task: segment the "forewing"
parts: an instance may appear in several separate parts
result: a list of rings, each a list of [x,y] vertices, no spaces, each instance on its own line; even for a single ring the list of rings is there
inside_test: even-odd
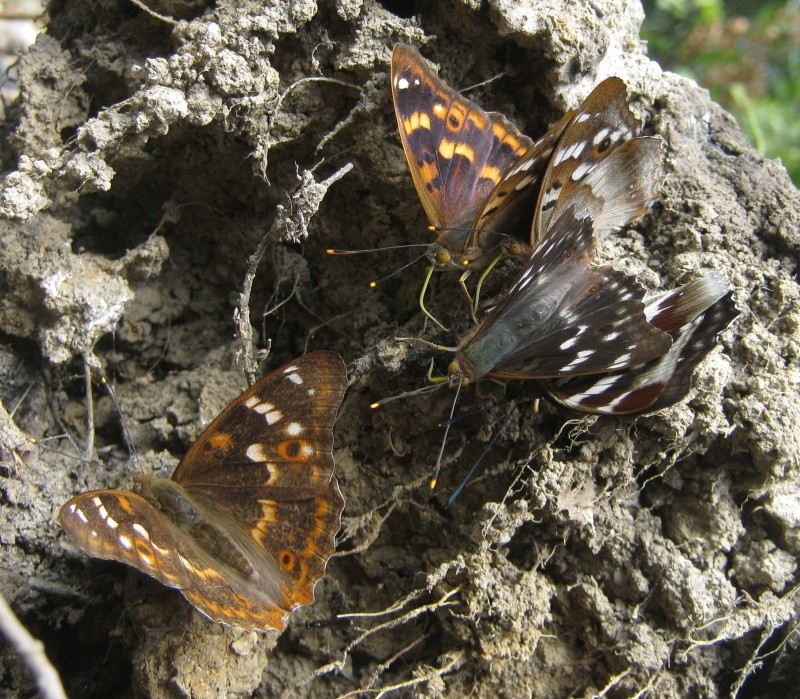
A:
[[[641,126],[628,107],[626,86],[620,78],[612,77],[601,82],[581,104],[572,120],[567,126],[551,158],[541,186],[531,237],[534,242],[546,236],[551,221],[556,220],[557,209],[563,210],[568,205],[574,191],[586,177],[590,175],[600,162],[622,144],[640,133]],[[559,201],[567,203],[558,206]]]
[[[719,333],[727,327],[737,314],[731,293],[720,278],[712,274],[660,295],[646,304],[645,313],[650,322],[673,337],[672,348],[663,356],[645,364],[622,371],[594,376],[588,376],[546,383],[548,392],[557,402],[579,410],[605,414],[625,414],[659,410],[681,401],[689,391],[694,368],[715,346]]]
[[[501,379],[525,379],[570,376],[610,371],[643,363],[664,354],[672,343],[670,337],[650,324],[645,317],[642,288],[634,279],[607,266],[597,267],[591,265],[593,244],[592,223],[588,218],[576,221],[571,207],[561,215],[520,273],[506,296],[487,316],[475,334],[463,347],[460,354],[478,375]]]
[[[436,227],[468,226],[481,205],[510,169],[531,146],[533,141],[520,133],[507,119],[498,114],[486,113],[476,104],[460,95],[441,80],[415,48],[402,44],[396,44],[392,56],[391,83],[396,116],[404,150],[416,189],[430,222]]]
[[[221,506],[226,502],[237,504],[247,499],[294,500],[310,499],[326,491],[333,473],[333,439],[332,428],[346,385],[346,372],[341,358],[333,352],[314,352],[293,360],[255,384],[227,406],[204,431],[182,459],[172,477],[190,492],[210,497]]]

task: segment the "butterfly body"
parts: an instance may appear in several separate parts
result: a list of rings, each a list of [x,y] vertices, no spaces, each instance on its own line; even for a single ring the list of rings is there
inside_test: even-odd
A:
[[[313,590],[332,554],[344,504],[333,470],[331,428],[347,382],[342,360],[332,352],[315,352],[295,360],[261,380],[226,407],[187,452],[171,478],[141,478],[135,491],[102,490],[79,494],[62,507],[58,518],[67,533],[88,555],[123,562],[180,591],[201,612],[212,620],[248,630],[283,629],[290,609],[313,601]]]

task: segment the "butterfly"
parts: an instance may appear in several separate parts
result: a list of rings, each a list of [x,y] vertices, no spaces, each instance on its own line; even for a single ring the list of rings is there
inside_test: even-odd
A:
[[[737,315],[732,296],[719,276],[711,274],[644,302],[644,290],[633,278],[606,265],[594,265],[594,223],[591,216],[576,217],[575,202],[561,209],[531,257],[502,299],[456,348],[434,347],[455,350],[455,357],[448,367],[448,382],[460,387],[483,379],[506,380],[535,380],[554,401],[588,413],[621,414],[660,410],[682,400],[688,392],[693,369],[714,346],[718,335]],[[456,499],[476,469],[480,458],[448,500],[448,506]],[[449,428],[449,421],[431,483],[436,484]]]
[[[642,128],[628,107],[625,83],[617,77],[602,81],[576,110],[568,112],[535,143],[521,133],[502,115],[486,112],[445,84],[415,48],[397,43],[393,52],[391,79],[394,107],[403,146],[415,187],[433,229],[439,234],[425,253],[431,264],[420,298],[422,310],[431,317],[423,305],[425,290],[433,270],[459,269],[463,272],[459,281],[475,315],[482,277],[473,301],[464,281],[472,272],[489,267],[502,255],[527,257],[546,229],[559,201],[571,201],[577,191],[582,189],[586,216],[599,207],[608,218],[596,222],[596,235],[631,222],[648,211],[661,186],[661,139],[637,137]],[[602,185],[619,181],[610,175],[622,163],[638,172],[633,188],[624,192],[603,190]],[[616,204],[604,199],[617,196]]]
[[[346,386],[346,372],[341,358],[333,352],[319,351],[297,358],[257,382],[229,404],[200,435],[181,460],[171,478],[142,477],[134,491],[106,489],[83,493],[69,500],[60,510],[59,521],[70,538],[90,556],[123,562],[180,591],[193,606],[211,620],[247,630],[283,630],[289,610],[313,602],[315,583],[322,577],[334,547],[344,503],[334,474],[332,426]]]

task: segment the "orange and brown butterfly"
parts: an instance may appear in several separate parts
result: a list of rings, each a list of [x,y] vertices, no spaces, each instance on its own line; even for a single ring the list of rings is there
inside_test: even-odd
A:
[[[414,184],[432,228],[438,235],[437,240],[428,248],[427,255],[433,269],[477,269],[485,267],[499,251],[497,236],[488,237],[475,233],[473,224],[493,191],[501,184],[509,171],[534,145],[532,140],[520,132],[508,119],[497,113],[489,113],[448,86],[414,47],[398,43],[392,52],[391,85],[395,111],[402,143]],[[558,135],[553,133],[537,150],[538,157],[533,160],[543,166]],[[482,223],[486,235],[491,229],[488,217]]]
[[[346,371],[341,358],[333,352],[319,351],[297,358],[266,376],[229,404],[189,449],[170,478],[142,478],[133,491],[105,489],[83,493],[71,499],[60,509],[59,520],[69,537],[90,556],[123,562],[180,591],[192,605],[211,620],[247,630],[283,629],[290,610],[313,601],[315,584],[324,575],[327,562],[334,551],[344,503],[334,473],[332,427],[346,387]]]
[[[559,201],[578,205],[581,215],[605,214],[595,221],[595,232],[600,238],[606,230],[626,224],[645,214],[656,197],[662,181],[662,140],[638,137],[642,127],[629,108],[626,85],[618,77],[603,80],[577,109],[566,113],[535,144],[500,114],[486,112],[445,84],[415,48],[399,43],[393,53],[391,80],[395,111],[406,158],[422,205],[438,238],[426,251],[431,265],[427,279],[434,269],[460,269],[462,290],[470,298],[464,282],[470,272],[487,268],[500,252],[527,258],[547,231],[552,215],[561,212]],[[637,183],[632,190],[621,192],[615,182]],[[622,177],[613,176],[615,171],[625,173]]]

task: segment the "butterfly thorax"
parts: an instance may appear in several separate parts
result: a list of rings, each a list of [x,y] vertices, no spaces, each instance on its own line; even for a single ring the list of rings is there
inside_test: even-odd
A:
[[[172,522],[181,528],[188,528],[202,516],[197,507],[180,484],[171,479],[141,476],[136,483],[134,490],[161,512],[169,517]]]
[[[201,496],[189,494],[182,485],[170,479],[142,477],[137,484],[137,492],[170,520],[177,528],[190,534],[193,541],[213,558],[223,563],[246,578],[255,579],[259,577],[257,571],[249,561],[247,553],[241,549],[237,540],[227,534],[222,526],[216,526],[212,521],[226,522],[229,531],[232,523],[226,518],[221,520],[221,514],[215,511],[213,517],[209,517],[210,511],[208,506],[203,504]]]

